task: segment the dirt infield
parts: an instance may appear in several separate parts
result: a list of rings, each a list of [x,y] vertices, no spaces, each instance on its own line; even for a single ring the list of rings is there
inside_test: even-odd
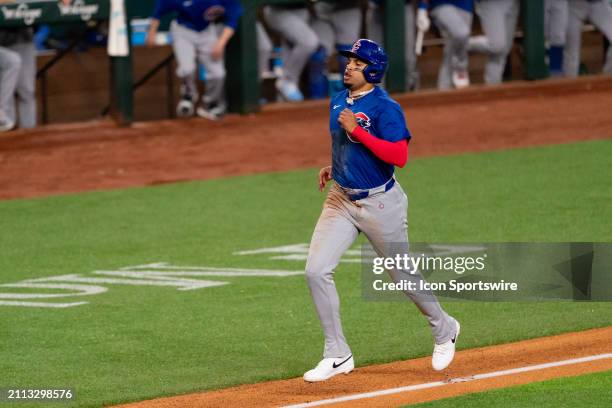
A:
[[[0,199],[8,199],[166,183],[188,180],[205,179],[261,172],[280,171],[326,165],[329,161],[330,142],[327,130],[328,112],[327,101],[266,107],[260,114],[247,116],[232,115],[222,122],[211,122],[199,119],[137,123],[132,128],[118,128],[109,121],[42,127],[33,130],[13,132],[0,136]],[[518,83],[492,88],[474,87],[464,91],[448,92],[427,92],[396,96],[407,112],[407,119],[414,138],[410,146],[410,156],[440,155],[612,137],[612,118],[607,107],[612,106],[612,77],[591,77],[568,81],[549,81],[537,83]]]
[[[247,385],[216,391],[140,402],[120,406],[124,408],[224,407],[230,406],[251,407],[275,407],[293,404],[308,403],[351,396],[351,401],[327,402],[333,406],[368,407],[386,407],[410,404],[498,388],[561,377],[574,376],[592,372],[612,370],[612,327],[602,328],[487,347],[460,351],[456,355],[455,360],[447,373],[438,373],[431,369],[430,357],[357,368],[349,375],[341,375],[322,383],[307,384],[300,378]],[[563,365],[549,366],[544,364],[597,355],[598,360],[571,363]],[[364,393],[374,393],[378,391],[410,386],[414,388],[383,395],[358,395]],[[520,372],[498,372],[513,369]],[[531,371],[520,371],[526,367],[530,367]]]

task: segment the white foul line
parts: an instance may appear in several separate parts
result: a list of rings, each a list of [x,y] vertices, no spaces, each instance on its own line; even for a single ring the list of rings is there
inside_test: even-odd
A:
[[[576,364],[605,359],[612,358],[612,353],[608,353],[567,360],[560,361],[528,366],[518,368],[478,374],[472,376],[452,379],[449,382],[441,381],[419,384],[377,391],[357,394],[305,403],[286,406],[283,408],[302,408],[318,406],[342,402],[369,398],[418,390],[437,387],[459,382],[464,382],[502,376],[533,371],[560,366]]]

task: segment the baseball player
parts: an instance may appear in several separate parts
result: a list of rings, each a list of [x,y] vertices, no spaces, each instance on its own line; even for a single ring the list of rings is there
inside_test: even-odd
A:
[[[468,72],[468,41],[470,36],[473,13],[473,0],[420,0],[416,23],[419,30],[426,32],[431,24],[427,13],[428,7],[435,23],[445,40],[443,61],[440,68],[438,78],[438,89],[464,88],[468,86],[470,82]]]
[[[32,128],[36,126],[36,98],[35,94],[36,74],[36,51],[33,39],[33,32],[31,28],[0,28],[0,131],[8,131],[17,125],[22,128]]]
[[[489,85],[494,85],[502,82],[504,70],[508,55],[512,49],[514,34],[519,14],[519,0],[476,0],[475,5],[475,10],[480,19],[481,25],[484,32],[484,36],[477,36],[469,40],[469,51],[482,53],[488,56],[484,73],[484,82]]]
[[[313,233],[305,270],[309,288],[325,337],[323,358],[316,367],[304,374],[304,380],[310,382],[323,381],[341,373],[348,373],[354,369],[354,357],[344,336],[340,319],[339,299],[332,275],[342,255],[352,244],[360,232],[364,233],[379,256],[390,257],[408,252],[407,223],[408,198],[394,176],[394,166],[404,167],[408,156],[408,142],[411,138],[401,107],[378,86],[387,68],[387,57],[383,49],[372,40],[360,39],[355,42],[350,51],[342,52],[349,59],[343,78],[346,89],[332,97],[330,103],[330,130],[332,142],[332,165],[321,169],[319,173],[319,190],[323,190],[328,181],[334,180]],[[460,328],[459,323],[443,310],[433,294],[428,291],[406,291],[408,295],[428,320],[435,340],[432,362],[434,369],[441,370],[447,367],[454,357],[455,345]],[[389,270],[393,279],[419,282],[423,277],[416,271]]]
[[[612,40],[612,7],[607,0],[569,0],[569,17],[567,33],[566,46],[564,56],[564,72],[567,77],[577,77],[579,72],[581,42],[582,26],[586,20],[590,20],[602,33],[610,43]],[[605,73],[612,73],[612,47],[609,47],[607,51],[603,71]]]
[[[14,112],[14,96],[19,76],[21,60],[18,54],[3,46],[3,38],[6,34],[0,28],[0,132],[9,131],[15,126],[15,121],[9,117],[7,113],[11,108]]]
[[[283,40],[283,76],[276,81],[276,87],[283,99],[290,102],[298,102],[304,99],[303,95],[298,86],[300,76],[309,58],[319,48],[319,39],[316,33],[309,25],[310,14],[305,4],[295,4],[279,6],[265,6],[263,10],[264,17],[269,27],[279,33]]]
[[[569,16],[568,0],[545,0],[545,10],[544,23],[545,37],[548,47],[549,71],[551,76],[556,77],[562,76],[563,72],[563,56],[566,39],[566,34]]]
[[[414,5],[412,0],[406,0],[404,9],[405,27],[405,44],[406,48],[405,55],[406,74],[405,77],[406,85],[408,90],[415,90],[419,88],[420,77],[417,67],[417,58],[415,52],[415,12]],[[383,33],[383,0],[370,0],[368,9],[367,22],[368,37],[378,43],[382,43],[384,38]]]
[[[178,116],[184,117],[193,115],[194,105],[198,100],[198,91],[196,81],[197,64],[196,60],[203,65],[206,71],[206,83],[202,103],[196,110],[198,116],[212,120],[220,119],[226,113],[225,88],[225,79],[226,75],[224,59],[224,53],[227,42],[233,35],[242,12],[242,8],[237,0],[157,0],[146,40],[146,44],[150,46],[154,44],[161,17],[166,14],[174,12],[178,13],[177,18],[172,23],[170,28],[173,40],[173,48],[177,66],[176,74],[181,81],[181,99],[177,107]],[[222,29],[215,23],[221,19],[224,25]]]

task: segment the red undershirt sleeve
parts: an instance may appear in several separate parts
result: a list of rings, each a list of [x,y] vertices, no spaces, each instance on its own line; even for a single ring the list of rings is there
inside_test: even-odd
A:
[[[402,168],[406,163],[408,159],[408,144],[406,138],[396,142],[391,142],[375,137],[358,125],[350,134],[354,137],[372,152],[376,157],[385,162]]]

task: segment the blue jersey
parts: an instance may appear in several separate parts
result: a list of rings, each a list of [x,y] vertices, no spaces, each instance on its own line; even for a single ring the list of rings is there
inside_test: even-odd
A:
[[[448,4],[453,5],[464,10],[469,12],[473,12],[473,0],[430,0],[429,4],[432,9],[441,5]]]
[[[237,0],[157,0],[155,9],[152,16],[159,20],[163,15],[173,12],[178,12],[177,23],[196,31],[203,31],[212,23],[222,18],[223,23],[227,26],[236,29],[240,15],[242,14],[242,8],[240,4]]]
[[[379,159],[367,148],[349,136],[339,124],[338,120],[341,110],[348,108],[355,113],[359,126],[378,138],[392,142],[396,142],[404,139],[408,140],[412,137],[406,126],[405,118],[402,110],[398,103],[391,99],[384,90],[376,86],[373,91],[362,97],[354,100],[352,105],[347,102],[348,90],[344,90],[332,97],[330,104],[330,131],[332,139],[332,178],[343,187],[353,189],[370,189],[381,185],[388,181],[394,174],[394,166]]]

